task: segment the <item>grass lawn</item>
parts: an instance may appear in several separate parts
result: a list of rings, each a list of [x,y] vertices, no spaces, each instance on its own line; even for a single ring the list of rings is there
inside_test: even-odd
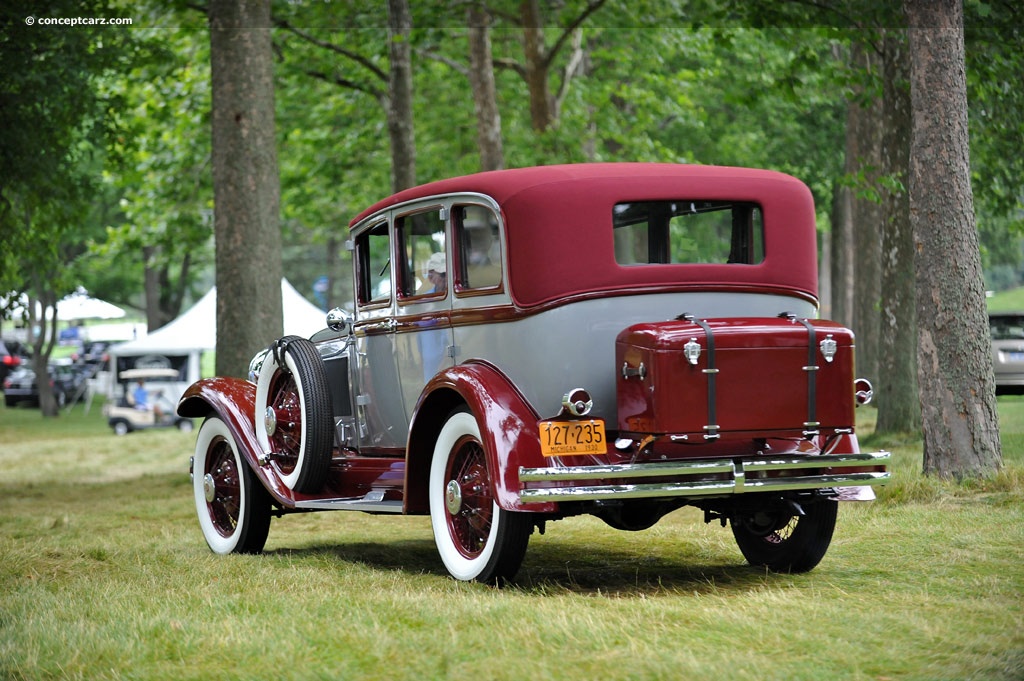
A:
[[[36,409],[0,410],[0,679],[529,679],[815,679],[1023,679],[1024,658],[1024,399],[1000,399],[1005,468],[993,481],[960,486],[920,478],[921,440],[910,436],[865,444],[894,450],[896,479],[872,504],[843,503],[832,548],[817,569],[805,575],[774,575],[745,565],[728,529],[704,524],[697,510],[678,510],[647,531],[624,534],[588,517],[549,523],[545,536],[534,535],[516,585],[502,590],[450,580],[434,551],[428,518],[341,513],[295,515],[273,521],[265,555],[216,557],[207,550],[195,518],[187,469],[195,435],[165,429],[114,437],[94,404],[88,415],[81,406],[55,420],[43,420]],[[871,410],[865,410],[864,430],[870,430]]]
[[[987,304],[988,310],[992,312],[999,311],[1003,312],[1010,311],[1020,311],[1024,310],[1024,287],[996,292],[992,297],[987,300]]]

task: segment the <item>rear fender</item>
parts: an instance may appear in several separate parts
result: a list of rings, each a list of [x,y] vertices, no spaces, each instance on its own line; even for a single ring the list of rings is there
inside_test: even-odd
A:
[[[260,449],[256,436],[254,421],[256,386],[248,381],[229,377],[217,377],[200,380],[190,386],[179,401],[176,411],[179,416],[193,418],[219,417],[231,433],[239,453],[277,503],[289,509],[296,503],[293,494],[272,471],[272,467],[259,465]]]
[[[490,470],[498,473],[491,479],[493,496],[502,509],[538,512],[555,512],[558,504],[551,502],[523,504],[519,496],[519,466],[541,467],[546,465],[541,452],[537,414],[511,380],[493,365],[480,361],[471,361],[444,370],[432,379],[425,388],[415,408],[408,441],[405,489],[407,513],[428,513],[429,505],[427,484],[435,442],[449,414],[459,406],[467,406],[475,417],[479,426]]]

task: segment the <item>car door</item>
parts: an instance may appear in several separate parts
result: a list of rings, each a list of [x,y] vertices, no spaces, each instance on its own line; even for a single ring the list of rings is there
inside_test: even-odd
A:
[[[396,314],[393,234],[390,220],[385,217],[368,225],[353,236],[353,256],[356,281],[356,310],[354,323],[356,376],[357,382],[354,402],[359,424],[359,450],[365,454],[395,455],[397,449],[404,449],[408,425],[407,411],[403,397],[396,359]]]
[[[448,209],[441,203],[415,205],[396,215],[394,222],[396,245],[396,286],[397,318],[395,342],[397,364],[402,387],[403,401],[408,419],[425,385],[440,371],[452,365],[451,288],[448,282],[450,267]]]

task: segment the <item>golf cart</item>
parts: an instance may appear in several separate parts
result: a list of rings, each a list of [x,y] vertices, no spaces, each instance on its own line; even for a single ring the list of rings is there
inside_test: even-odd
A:
[[[167,396],[167,392],[175,392],[170,384],[178,381],[179,375],[178,370],[167,368],[138,368],[121,371],[118,376],[122,389],[122,395],[104,406],[104,414],[115,434],[124,435],[134,430],[153,428],[175,427],[184,432],[193,431],[193,420],[175,414],[175,403]],[[148,400],[146,405],[141,406],[136,403],[133,386],[141,381],[145,385]]]

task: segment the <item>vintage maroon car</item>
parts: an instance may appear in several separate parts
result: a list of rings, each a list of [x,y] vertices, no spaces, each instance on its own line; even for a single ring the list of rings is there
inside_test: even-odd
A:
[[[262,551],[272,515],[320,509],[430,515],[437,549],[448,572],[458,579],[501,583],[517,574],[533,529],[576,514],[592,514],[616,529],[642,530],[685,504],[702,508],[706,521],[728,522],[746,561],[777,571],[810,571],[822,558],[831,542],[839,498],[873,498],[871,486],[887,481],[888,452],[861,453],[855,432],[854,405],[870,400],[870,385],[854,378],[854,335],[838,324],[817,319],[816,217],[810,191],[795,178],[764,170],[663,164],[585,164],[496,171],[445,180],[403,191],[365,210],[350,223],[356,297],[353,310],[331,310],[326,328],[309,339],[285,336],[252,359],[249,381],[218,377],[193,384],[177,407],[180,416],[203,417],[192,465],[195,501],[204,537],[215,553]]]

